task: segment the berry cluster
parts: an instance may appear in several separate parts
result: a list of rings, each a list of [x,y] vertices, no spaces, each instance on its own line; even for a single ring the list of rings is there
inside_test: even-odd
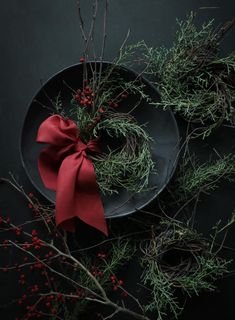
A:
[[[93,105],[94,101],[95,94],[92,89],[88,84],[87,80],[84,80],[84,86],[83,90],[78,89],[75,95],[74,94],[74,99],[82,106],[84,106],[89,107]]]
[[[125,282],[121,279],[118,279],[115,275],[111,275],[113,276],[110,276],[110,279],[112,283],[112,291],[116,292],[117,291],[120,289],[122,289],[122,287],[124,283]],[[128,295],[126,291],[123,290],[122,292],[122,296],[126,297]]]

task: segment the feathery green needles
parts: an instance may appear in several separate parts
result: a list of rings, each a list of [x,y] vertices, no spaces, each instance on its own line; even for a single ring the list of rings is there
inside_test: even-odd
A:
[[[195,137],[200,136],[204,138],[225,121],[231,126],[235,126],[235,53],[234,51],[224,57],[220,57],[220,46],[224,36],[235,24],[235,19],[227,23],[221,28],[215,28],[213,20],[203,24],[201,27],[197,27],[194,22],[195,14],[191,13],[184,22],[177,20],[178,26],[178,30],[175,36],[175,40],[171,48],[162,47],[158,48],[148,47],[144,41],[138,43],[127,47],[127,52],[124,63],[128,64],[137,52],[139,59],[146,65],[145,74],[151,76],[161,95],[161,102],[154,103],[158,107],[165,108],[170,108],[189,122],[196,124]]]

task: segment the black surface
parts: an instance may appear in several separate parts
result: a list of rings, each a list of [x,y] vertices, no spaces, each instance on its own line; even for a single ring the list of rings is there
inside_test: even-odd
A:
[[[28,105],[40,85],[40,81],[44,82],[56,72],[68,66],[78,62],[82,52],[82,42],[80,38],[79,27],[76,8],[76,0],[60,0],[54,1],[42,0],[38,1],[26,0],[8,0],[1,3],[0,19],[1,29],[1,58],[0,115],[1,159],[0,176],[6,176],[11,170],[25,187],[26,191],[34,190],[25,174],[20,161],[19,144],[20,131],[27,111]],[[232,18],[235,13],[235,3],[231,0],[218,1],[205,0],[116,0],[111,2],[108,23],[108,40],[105,58],[110,61],[115,55],[127,32],[128,28],[131,28],[130,42],[143,39],[150,45],[154,46],[171,44],[176,26],[175,21],[176,17],[184,18],[186,13],[193,9],[198,11],[197,22],[201,22],[208,18],[215,18],[215,23],[222,23]],[[180,320],[213,319],[234,320],[235,316],[234,296],[235,278],[231,277],[218,283],[218,293],[205,294],[188,302]],[[212,225],[219,219],[226,221],[234,207],[234,185],[223,185],[210,197],[202,200],[197,220],[197,227],[206,234]],[[21,197],[10,191],[8,187],[1,186],[1,191],[0,205],[2,214],[10,216],[19,223],[30,217],[30,213]],[[195,148],[200,156],[205,157],[216,148],[220,153],[229,151],[235,140],[234,132],[227,128],[220,128],[210,139],[199,145],[195,144]],[[0,304],[5,304],[18,296],[16,282],[12,277],[6,275],[0,277]],[[235,48],[234,29],[226,37],[223,43],[223,53]],[[12,320],[16,317],[16,310],[13,304],[5,312],[1,310],[1,319]],[[86,18],[90,19],[90,1],[84,0],[83,5]],[[100,44],[102,21],[97,24],[96,41]],[[228,245],[235,246],[234,228],[228,240]],[[127,271],[126,276],[131,278],[135,275],[133,268]],[[234,253],[228,250],[223,253],[228,257],[235,258]],[[10,258],[14,261],[13,251]],[[120,320],[127,318],[118,316]]]
[[[173,114],[170,110],[164,111],[155,107],[143,100],[132,113],[140,125],[143,125],[146,131],[154,140],[151,144],[151,152],[157,173],[150,176],[148,188],[151,190],[135,194],[124,189],[120,189],[118,194],[109,195],[103,196],[103,201],[106,217],[111,218],[125,216],[145,207],[165,188],[176,167],[179,150],[179,134],[177,124]],[[55,204],[55,192],[45,188],[40,176],[38,168],[38,157],[41,151],[45,146],[36,143],[37,132],[40,125],[45,119],[51,115],[51,101],[55,101],[56,97],[60,94],[66,112],[70,104],[72,92],[71,87],[74,91],[82,87],[82,73],[83,67],[81,63],[67,68],[58,73],[49,80],[39,91],[33,99],[29,107],[23,127],[20,145],[20,149],[23,165],[29,178],[34,186],[51,202]],[[145,86],[144,93],[150,97],[152,101],[156,102],[160,100],[159,95],[156,90],[149,82],[144,79],[139,79],[139,83]],[[118,73],[120,77],[126,81],[137,81],[137,74],[129,69],[116,67],[113,73]],[[130,94],[126,100],[119,107],[118,112],[130,112],[138,102],[135,95]],[[112,65],[108,63],[102,63],[103,71]],[[104,140],[101,144],[106,144]]]

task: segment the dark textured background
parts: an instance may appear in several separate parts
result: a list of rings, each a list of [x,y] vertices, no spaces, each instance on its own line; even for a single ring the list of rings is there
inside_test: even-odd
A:
[[[9,0],[1,1],[0,20],[0,42],[1,46],[0,51],[0,148],[1,156],[0,175],[6,177],[10,170],[24,186],[27,191],[32,190],[21,165],[19,153],[19,138],[22,125],[30,100],[41,85],[40,81],[44,81],[54,73],[67,66],[78,62],[82,52],[82,47],[75,0],[56,0],[52,1],[44,0],[35,1],[31,0]],[[232,18],[235,14],[235,2],[231,0],[218,1],[214,0],[203,1],[193,0],[111,0],[108,18],[108,39],[105,56],[106,60],[111,60],[115,55],[129,28],[131,29],[130,43],[144,38],[148,45],[155,46],[163,45],[170,46],[176,26],[175,21],[176,17],[184,18],[186,13],[195,9],[198,13],[197,22],[201,22],[208,18],[215,18],[216,23],[220,24]],[[230,277],[218,283],[219,289],[217,293],[206,293],[189,301],[183,314],[179,319],[212,319],[235,320],[234,296],[235,286],[235,277]],[[224,183],[211,197],[202,202],[197,221],[198,228],[205,233],[221,217],[224,221],[228,218],[234,206],[235,187]],[[31,215],[23,200],[6,186],[1,186],[0,195],[0,207],[1,213],[14,217],[15,221],[21,222]],[[225,128],[221,128],[209,139],[202,144],[195,145],[195,149],[202,156],[211,153],[215,147],[220,153],[229,151],[235,140],[234,132]],[[0,305],[4,304],[18,296],[14,286],[16,279],[0,274]],[[231,31],[226,37],[223,44],[223,53],[235,48],[235,32]],[[13,304],[5,311],[0,311],[1,320],[14,320],[16,316],[16,311]],[[84,15],[90,20],[90,1],[83,0]],[[96,37],[97,47],[100,42],[102,21],[99,20],[96,27]],[[235,245],[234,229],[228,240],[228,245]],[[235,257],[230,250],[224,253],[231,258]],[[205,9],[199,7],[214,7]],[[128,270],[131,274],[134,270]],[[116,319],[124,319],[120,316]]]

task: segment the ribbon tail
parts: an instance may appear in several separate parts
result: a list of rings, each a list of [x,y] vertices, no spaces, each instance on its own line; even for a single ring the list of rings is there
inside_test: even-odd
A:
[[[96,180],[94,168],[91,160],[86,155],[84,151],[79,154],[73,154],[65,158],[60,167],[57,179],[56,206],[56,221],[57,225],[68,231],[75,232],[75,227],[74,218],[78,217],[83,221],[93,227],[108,235],[106,220],[104,214],[104,210],[102,202],[100,198],[99,189]]]

